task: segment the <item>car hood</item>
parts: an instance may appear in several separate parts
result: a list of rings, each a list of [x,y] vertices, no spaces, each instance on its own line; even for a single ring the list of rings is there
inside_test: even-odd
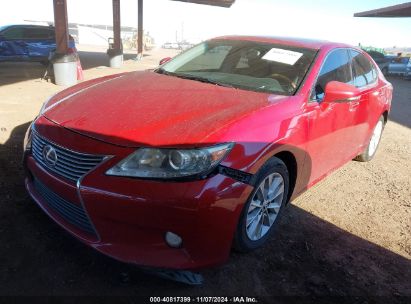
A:
[[[150,71],[143,71],[124,74],[108,77],[82,84],[68,89],[57,95],[47,104],[44,114],[46,118],[63,127],[93,138],[110,143],[123,146],[164,146],[189,145],[205,143],[207,136],[245,115],[269,104],[270,95],[265,93],[253,92],[219,86],[160,74]]]

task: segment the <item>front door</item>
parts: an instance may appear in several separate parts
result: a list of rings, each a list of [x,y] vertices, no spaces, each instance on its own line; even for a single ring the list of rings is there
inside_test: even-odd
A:
[[[0,60],[20,60],[25,59],[28,55],[27,47],[24,39],[25,31],[24,27],[16,26],[8,28],[1,33],[0,42]]]
[[[355,144],[352,140],[352,134],[356,131],[353,124],[355,113],[352,107],[352,101],[328,103],[322,103],[327,83],[331,81],[337,81],[349,84],[352,84],[352,74],[349,54],[347,49],[340,49],[332,50],[327,56],[321,69],[310,99],[306,106],[309,124],[307,150],[311,163],[311,169],[310,184],[320,179],[334,169],[340,166],[350,158],[355,148]]]

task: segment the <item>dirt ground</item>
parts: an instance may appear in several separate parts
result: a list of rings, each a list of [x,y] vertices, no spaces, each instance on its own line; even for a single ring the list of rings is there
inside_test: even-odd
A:
[[[0,63],[0,295],[86,295],[103,296],[110,295],[147,296],[212,296],[216,295],[235,296],[255,296],[261,301],[270,301],[272,296],[301,296],[322,297],[359,296],[349,301],[364,303],[363,298],[382,296],[373,300],[384,303],[405,302],[411,299],[411,92],[411,81],[390,77],[395,89],[392,112],[375,159],[369,163],[350,162],[290,204],[279,224],[277,232],[266,247],[249,254],[232,253],[226,265],[204,271],[205,283],[201,286],[188,286],[149,275],[132,265],[122,264],[100,254],[78,242],[51,221],[35,204],[24,191],[21,163],[23,134],[30,121],[37,115],[42,103],[47,97],[62,88],[38,79],[44,70],[39,64]],[[130,60],[134,55],[127,53],[125,66],[120,69],[106,68],[107,59],[100,49],[82,46],[80,50],[86,79],[119,72],[150,68],[156,65],[161,58],[176,54],[168,50],[153,50],[139,62]],[[276,298],[277,302],[285,301],[290,298]],[[336,298],[330,298],[329,303],[334,303]]]

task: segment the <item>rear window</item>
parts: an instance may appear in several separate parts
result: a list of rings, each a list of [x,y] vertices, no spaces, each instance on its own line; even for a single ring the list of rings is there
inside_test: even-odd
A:
[[[54,32],[47,28],[41,28],[31,27],[27,28],[26,27],[26,32],[25,34],[28,39],[49,39],[53,38],[54,34]]]

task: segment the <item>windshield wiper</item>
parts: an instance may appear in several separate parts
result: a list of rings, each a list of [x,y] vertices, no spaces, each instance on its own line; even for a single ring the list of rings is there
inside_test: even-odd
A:
[[[177,77],[179,78],[192,80],[201,82],[206,83],[208,83],[220,86],[232,88],[236,88],[235,87],[229,84],[217,81],[207,78],[199,76],[184,74],[176,73],[167,71],[163,68],[159,67],[161,68],[156,69],[155,72],[166,75],[171,76]]]
[[[174,74],[173,73],[166,71],[164,68],[160,67],[154,70],[154,72],[161,74],[170,75]]]
[[[171,75],[181,78],[186,79],[212,84],[225,87],[235,88],[235,87],[229,84],[220,82],[215,80],[199,76],[183,74],[172,73]]]

